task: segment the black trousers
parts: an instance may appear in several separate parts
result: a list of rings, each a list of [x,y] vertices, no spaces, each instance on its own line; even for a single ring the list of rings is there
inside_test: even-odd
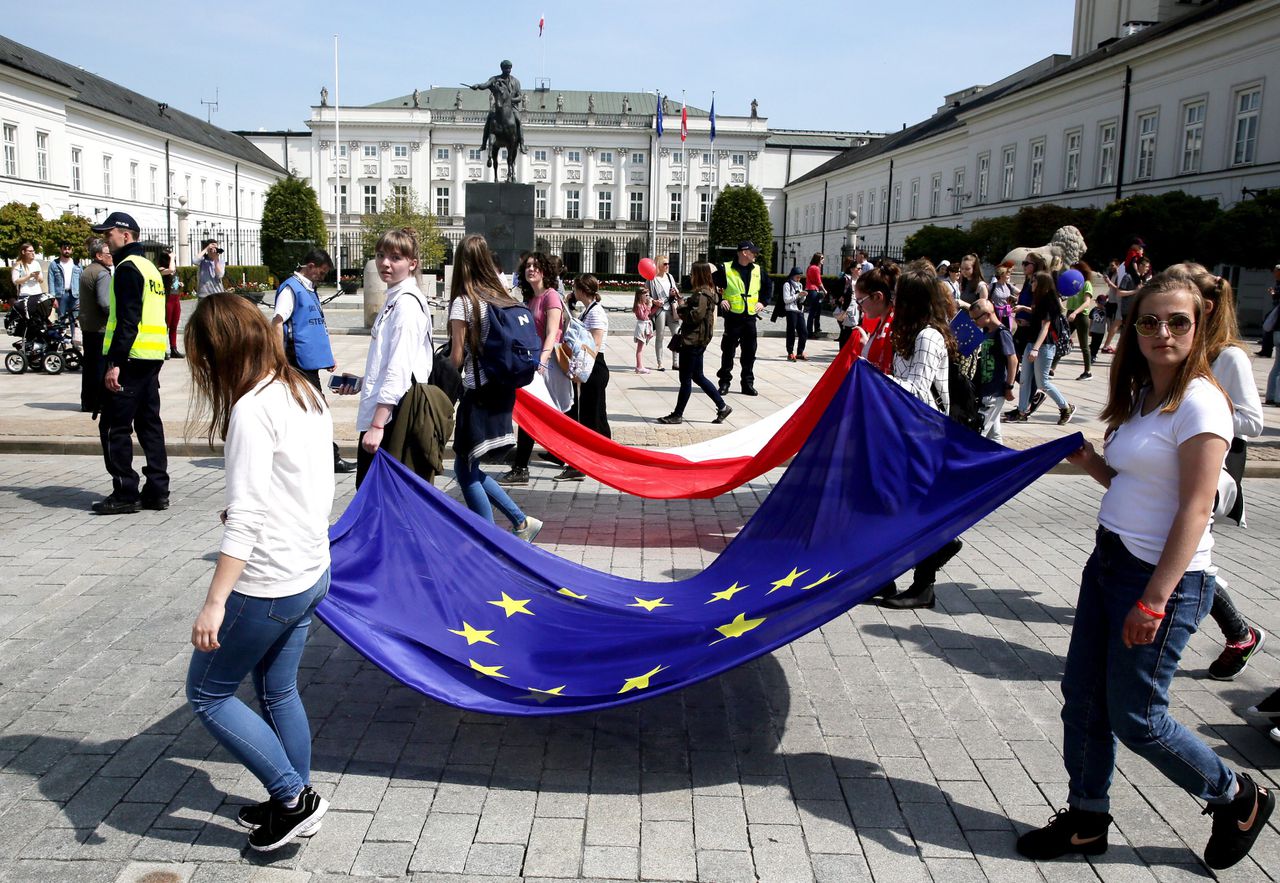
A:
[[[737,314],[729,313],[724,315],[724,329],[721,346],[722,352],[720,368],[716,375],[724,385],[732,383],[734,352],[741,346],[741,381],[744,386],[754,386],[753,368],[757,349],[757,318],[753,315]]]
[[[113,481],[113,496],[128,503],[143,498],[150,500],[166,499],[170,493],[164,431],[160,410],[159,375],[164,361],[131,359],[121,366],[119,381],[122,391],[115,393],[104,390],[102,415],[99,422],[101,440],[106,468]],[[147,483],[140,491],[138,474],[132,467],[133,451],[132,436],[135,432],[147,462],[142,471]]]
[[[83,332],[83,357],[81,373],[81,410],[98,414],[102,409],[102,402],[106,392],[103,385],[104,375],[102,352],[105,334],[96,332]]]
[[[682,416],[692,393],[694,383],[712,399],[717,411],[724,410],[725,402],[715,386],[705,377],[703,370],[705,347],[682,346],[680,353],[679,375],[680,385],[677,401],[673,413]]]
[[[305,369],[297,368],[313,387],[321,394],[321,398],[324,399],[324,391],[319,376],[319,369]],[[341,458],[339,447],[335,440],[333,448],[335,466]]]
[[[611,431],[608,421],[606,402],[606,390],[611,376],[602,353],[598,353],[590,375],[585,383],[574,385],[574,403],[570,414],[577,422],[607,438],[611,438]]]

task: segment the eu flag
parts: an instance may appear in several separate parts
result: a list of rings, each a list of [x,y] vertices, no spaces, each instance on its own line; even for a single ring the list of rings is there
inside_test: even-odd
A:
[[[663,109],[664,99],[660,92],[657,96],[656,121],[656,131],[657,137],[661,138],[663,134]]]
[[[685,687],[733,668],[816,629],[871,596],[881,584],[902,573],[994,510],[1083,443],[1079,433],[1024,451],[1010,450],[983,439],[915,399],[862,360],[845,377],[839,392],[786,472],[740,533],[705,571],[679,582],[646,582],[618,577],[559,558],[482,519],[381,453],[352,503],[331,531],[332,585],[317,613],[336,633],[389,674],[432,698],[469,710],[512,715],[545,715],[605,709]]]

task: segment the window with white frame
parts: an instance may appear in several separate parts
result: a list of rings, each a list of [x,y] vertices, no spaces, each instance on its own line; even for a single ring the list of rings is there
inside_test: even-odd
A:
[[[1254,86],[1238,91],[1235,96],[1234,137],[1232,159],[1233,165],[1251,164],[1256,161],[1258,131],[1260,118],[1261,100],[1261,87]]]
[[[150,202],[153,204],[159,204],[158,183],[158,170],[156,166],[151,166],[149,169],[149,180]]]
[[[581,191],[577,189],[565,190],[564,218],[571,220],[575,220],[581,218]]]
[[[1003,171],[1001,200],[1010,200],[1014,198],[1016,162],[1016,146],[1004,147],[1002,156],[1003,162]]]
[[[396,159],[407,159],[409,154],[409,149],[408,145],[402,144],[396,144],[393,148],[393,157]]]
[[[448,161],[450,158],[450,148],[446,147],[437,147],[435,151],[435,159],[438,161]]]
[[[187,204],[192,206],[191,174],[184,175],[184,187],[183,194],[186,198]]]
[[[82,168],[83,162],[82,149],[78,147],[73,147],[70,152],[71,164],[71,190],[75,192],[80,192],[83,188]]]
[[[887,186],[881,187],[880,197],[879,213],[883,221],[887,222],[890,220],[889,209],[889,191]]]
[[[36,133],[36,142],[37,180],[46,182],[49,181],[49,133],[38,131]]]
[[[467,156],[468,161],[475,162],[479,162],[483,160],[483,151],[479,148],[469,148]]]
[[[363,214],[376,214],[378,211],[378,186],[375,184],[365,184],[363,187]]]
[[[3,123],[4,162],[4,174],[11,177],[17,177],[18,171],[17,124]]]
[[[598,191],[597,212],[597,217],[601,220],[613,220],[613,191],[605,190]]]
[[[1115,183],[1117,122],[1109,121],[1100,125],[1099,136],[1098,186],[1107,186]]]
[[[112,157],[109,155],[104,155],[102,160],[103,180],[103,196],[112,196]]]
[[[451,188],[448,186],[438,186],[435,190],[435,213],[437,217],[448,217],[451,213]]]
[[[988,201],[990,190],[989,186],[990,176],[991,154],[987,152],[978,156],[977,163],[977,202],[982,205]]]
[[[712,205],[710,192],[703,191],[699,193],[699,213],[698,218],[701,223],[708,223]]]
[[[745,153],[733,153],[731,156],[731,165],[737,167],[745,166],[746,162]]]
[[[348,186],[342,183],[339,187],[339,212],[342,214],[348,214]]]
[[[863,195],[860,191],[856,197],[856,211],[861,222],[863,219],[863,208],[864,204]]]
[[[614,156],[612,151],[599,151],[597,155],[597,162],[604,165],[611,165],[614,161]]]
[[[392,184],[392,201],[397,210],[402,211],[412,211],[413,207],[410,199],[409,186],[405,184]]]
[[[1206,110],[1206,101],[1200,100],[1184,104],[1182,115],[1183,130],[1181,158],[1179,164],[1179,174],[1190,174],[1199,172],[1201,167]]]
[[[702,155],[702,166],[712,166],[714,162],[713,152],[704,152]]]
[[[876,225],[876,200],[874,191],[867,191],[867,225]]]
[[[203,178],[200,181],[200,209],[205,211],[208,207],[207,192],[207,179]]]
[[[338,145],[338,156],[341,158],[346,158],[348,155],[348,145],[344,143]]]
[[[898,183],[894,185],[893,198],[893,213],[892,217],[895,222],[900,221],[902,217],[901,212],[902,190],[902,184]]]
[[[548,192],[547,188],[535,188],[535,217],[539,219],[546,219],[548,215]]]
[[[968,194],[965,193],[966,174],[966,170],[963,166],[954,170],[953,179],[953,212],[958,213],[962,210],[965,198]]]
[[[365,144],[362,149],[363,149],[363,158],[377,158],[378,154],[378,148],[376,144]]]
[[[1034,197],[1043,194],[1044,176],[1045,148],[1046,141],[1042,138],[1030,142],[1030,161],[1029,194]]]
[[[684,152],[681,150],[673,150],[671,153],[671,161],[673,165],[683,165],[684,161]]]
[[[940,211],[941,187],[942,179],[940,174],[934,174],[931,181],[930,206],[930,216],[934,217],[938,215]]]
[[[632,152],[630,156],[630,162],[634,165],[644,165],[646,162],[646,154],[642,152]]]
[[[1137,122],[1137,151],[1135,177],[1138,180],[1150,179],[1154,174],[1156,154],[1158,121],[1158,111],[1148,111],[1138,115]]]
[[[1064,156],[1064,183],[1063,190],[1072,191],[1079,189],[1082,133],[1079,129],[1065,133]]]
[[[679,191],[674,191],[669,194],[669,222],[680,222],[682,215],[682,193]]]
[[[629,220],[634,221],[644,221],[646,195],[642,192],[632,191],[629,196]]]
[[[545,149],[535,149],[533,152],[533,162],[542,162],[544,163],[548,161],[548,151]]]
[[[222,213],[222,190],[220,182],[215,182],[214,186],[215,196],[215,200],[214,204],[216,213]],[[136,178],[135,169],[131,169],[131,186],[133,190],[137,188],[132,186]]]
[[[129,199],[133,201],[138,201],[138,162],[130,162],[129,167]]]
[[[579,150],[568,150],[566,153],[566,162],[573,164],[582,164],[582,152]]]
[[[909,211],[909,218],[913,219],[917,218],[918,214],[920,190],[920,179],[914,179],[911,184]]]

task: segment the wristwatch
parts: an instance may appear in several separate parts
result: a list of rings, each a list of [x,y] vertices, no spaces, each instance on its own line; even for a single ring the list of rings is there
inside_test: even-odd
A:
[[[1015,388],[1014,384],[1008,383],[1004,385],[1005,392],[1006,391],[1011,391]]]

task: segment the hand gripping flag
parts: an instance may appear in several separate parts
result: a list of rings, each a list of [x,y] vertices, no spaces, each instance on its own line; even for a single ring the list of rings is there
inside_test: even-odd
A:
[[[317,615],[343,639],[398,680],[430,697],[465,709],[506,715],[548,715],[609,708],[686,687],[762,655],[832,620],[999,507],[1083,442],[1079,433],[1021,452],[992,444],[916,400],[862,361],[846,375],[831,405],[793,462],[743,530],[705,571],[682,581],[654,583],[616,577],[556,557],[473,514],[387,456],[378,454],[360,491],[331,532],[333,584]]]

